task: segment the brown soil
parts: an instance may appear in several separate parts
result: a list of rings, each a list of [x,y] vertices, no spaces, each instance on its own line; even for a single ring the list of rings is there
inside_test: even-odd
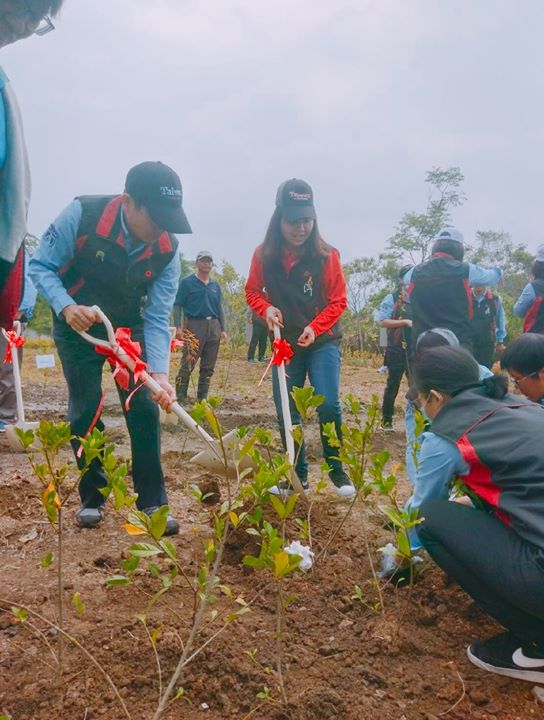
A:
[[[234,623],[190,664],[178,683],[186,692],[164,715],[169,718],[325,720],[331,718],[386,720],[483,719],[522,720],[544,716],[530,685],[483,673],[467,662],[465,648],[471,641],[498,631],[457,585],[447,583],[442,573],[431,564],[412,590],[384,587],[384,613],[372,608],[378,602],[365,543],[367,537],[373,558],[389,538],[381,516],[362,500],[310,574],[298,572],[286,582],[286,592],[294,596],[285,614],[284,669],[288,706],[282,706],[276,680],[275,596],[262,575],[241,565],[241,555],[256,549],[255,538],[237,531],[228,542],[220,579],[248,601],[258,595],[250,612]],[[104,579],[120,571],[124,551],[133,539],[128,538],[112,511],[98,530],[84,531],[73,525],[76,497],[67,510],[65,533],[65,626],[103,666],[114,681],[134,720],[151,720],[157,701],[159,682],[154,652],[137,617],[158,585],[145,574],[129,587],[106,589]],[[100,673],[82,653],[68,644],[65,649],[65,672],[60,680],[46,642],[4,608],[0,613],[0,710],[16,720],[86,720],[123,718],[120,707]],[[57,616],[55,568],[42,569],[39,562],[56,543],[39,501],[39,486],[24,455],[11,453],[4,438],[0,440],[0,540],[3,550],[0,571],[1,599],[23,604],[54,622]],[[199,444],[180,426],[166,422],[163,434],[163,456],[172,510],[182,523],[181,534],[173,539],[186,571],[191,574],[200,562],[203,541],[210,533],[209,520],[202,513],[189,487],[197,483],[213,505],[221,491],[221,482],[188,462]],[[217,367],[214,390],[226,398],[218,413],[226,431],[240,423],[276,427],[269,380],[257,389],[262,366],[249,366],[242,359],[224,358]],[[168,681],[189,631],[193,603],[186,591],[174,590],[149,613],[149,626],[163,628],[157,642],[163,685]],[[25,364],[28,419],[63,418],[67,398],[60,372],[48,371],[47,378],[32,369],[34,352],[29,348]],[[311,520],[313,547],[319,552],[343,516],[346,507],[329,490],[314,498]],[[343,370],[343,389],[369,401],[372,391],[381,395],[383,380],[372,367],[348,367]],[[121,456],[128,456],[126,432],[110,379],[104,420]],[[386,446],[394,464],[403,460],[402,416],[398,415],[396,432],[376,437],[376,449]],[[317,478],[320,459],[318,436],[311,427],[309,447]],[[86,610],[77,615],[70,599],[78,591]],[[53,650],[56,646],[55,632],[38,622]],[[365,604],[353,598],[355,585],[362,587]],[[256,698],[266,685],[270,690],[270,701]]]

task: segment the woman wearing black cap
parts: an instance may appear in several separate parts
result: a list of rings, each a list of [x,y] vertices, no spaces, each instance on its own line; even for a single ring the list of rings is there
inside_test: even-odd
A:
[[[339,320],[347,305],[346,288],[338,251],[323,241],[318,229],[311,187],[303,180],[293,179],[280,184],[276,197],[276,206],[263,242],[254,252],[246,285],[246,299],[250,308],[266,320],[270,331],[278,324],[295,353],[288,368],[288,389],[303,387],[307,376],[316,393],[323,395],[325,399],[318,411],[321,428],[324,423],[334,422],[337,433],[341,437],[341,408],[339,399],[340,367],[341,362],[339,344],[341,335]],[[343,497],[353,497],[355,489],[335,456],[337,452],[321,432],[324,457],[330,468],[329,476],[338,494]],[[308,488],[308,466],[304,447],[301,447],[295,468],[303,487]],[[273,392],[282,438],[285,443],[277,369],[273,366]],[[293,402],[290,398],[291,414],[294,424],[301,422]]]

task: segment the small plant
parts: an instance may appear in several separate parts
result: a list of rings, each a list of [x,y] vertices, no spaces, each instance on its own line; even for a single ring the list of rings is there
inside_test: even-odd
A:
[[[56,534],[56,553],[58,625],[62,632],[64,628],[63,556],[63,519],[64,509],[72,494],[77,488],[90,463],[99,458],[104,451],[105,437],[103,433],[96,429],[86,439],[80,439],[84,459],[80,468],[63,460],[61,455],[74,438],[67,422],[55,423],[42,420],[36,430],[27,430],[15,429],[20,441],[26,452],[34,473],[42,487],[41,502],[47,517]],[[60,631],[57,636],[58,642],[59,673],[63,668],[63,650],[64,634]],[[45,569],[52,565],[55,555],[51,550],[42,558],[41,567]],[[83,613],[83,604],[77,592],[72,598],[72,604],[78,613]],[[109,455],[113,453],[113,446],[110,446]]]

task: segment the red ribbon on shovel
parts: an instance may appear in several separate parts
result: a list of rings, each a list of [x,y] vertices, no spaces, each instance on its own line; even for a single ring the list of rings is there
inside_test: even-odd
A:
[[[135,365],[133,374],[135,383],[142,379],[142,381],[129,395],[125,403],[125,408],[128,412],[130,408],[130,402],[134,394],[142,387],[146,377],[147,365],[140,357],[141,351],[141,347],[140,343],[132,340],[131,336],[131,332],[129,328],[120,327],[115,332],[115,339],[117,346],[129,356],[134,361]],[[100,354],[105,355],[110,365],[114,368],[113,377],[121,388],[128,391],[130,380],[130,372],[120,359],[111,348],[105,348],[101,346],[95,346],[95,351]],[[87,438],[94,428],[101,414],[104,404],[104,394],[103,392],[99,405],[91,423],[84,437]],[[83,446],[80,446],[77,453],[78,458],[82,454]]]
[[[289,364],[291,359],[294,355],[294,352],[289,342],[282,338],[275,338],[272,343],[273,354],[258,384],[260,387],[272,365],[280,366],[282,363]]]
[[[141,387],[146,378],[147,365],[140,357],[141,351],[141,347],[140,343],[132,340],[131,336],[131,332],[129,328],[120,327],[115,332],[115,340],[117,345],[135,364],[133,373],[135,383],[141,380],[141,384],[136,387],[129,396],[124,406],[128,410],[130,406],[130,401],[135,392]],[[122,389],[128,391],[130,379],[130,372],[113,350],[113,349],[96,346],[95,351],[106,356],[110,364],[114,369],[113,376],[115,380]]]
[[[13,359],[13,353],[12,355],[13,348],[18,348],[23,347],[25,343],[25,338],[17,334],[15,330],[5,331],[5,335],[7,342],[6,350],[3,362],[6,363],[12,363]]]

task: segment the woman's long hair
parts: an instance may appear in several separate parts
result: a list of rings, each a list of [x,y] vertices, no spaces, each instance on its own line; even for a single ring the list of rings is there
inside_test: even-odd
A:
[[[281,228],[281,209],[276,207],[268,226],[262,246],[262,259],[263,265],[281,266],[282,251],[286,244]],[[317,221],[314,221],[312,232],[304,244],[303,249],[302,256],[313,259],[317,258],[321,258],[325,259],[330,253],[332,248],[324,241],[319,232]]]
[[[447,396],[452,397],[470,388],[483,387],[486,395],[491,398],[500,399],[506,394],[508,382],[503,375],[494,376],[481,381],[479,379],[479,366],[471,354],[461,347],[442,346],[430,349],[418,356],[413,368],[413,380],[417,391],[424,395],[428,395],[431,390],[435,390]]]

